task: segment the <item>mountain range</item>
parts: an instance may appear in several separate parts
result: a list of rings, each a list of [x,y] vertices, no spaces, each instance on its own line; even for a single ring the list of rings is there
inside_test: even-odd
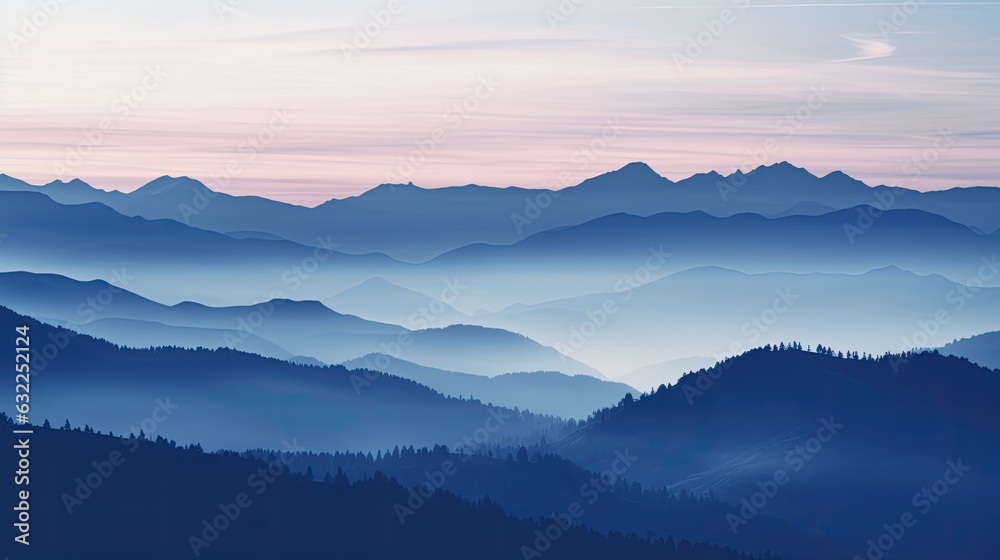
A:
[[[522,336],[498,329],[469,325],[452,325],[445,328],[410,330],[397,325],[375,322],[336,312],[318,302],[277,299],[246,306],[212,307],[188,301],[169,306],[144,298],[115,285],[99,280],[80,282],[58,274],[0,273],[0,297],[16,311],[97,336],[122,345],[140,348],[168,345],[191,348],[228,348],[248,351],[279,359],[312,358],[326,364],[336,364],[376,352],[391,352],[395,358],[407,358],[428,366],[481,375],[496,375],[512,372],[545,370],[601,376],[596,370]]]
[[[332,235],[348,253],[382,253],[415,263],[469,243],[509,244],[529,234],[582,223],[617,212],[645,216],[661,213],[703,211],[720,218],[746,212],[775,217],[794,209],[846,209],[866,205],[892,210],[913,209],[936,214],[986,233],[1000,229],[1000,218],[990,210],[1000,204],[1000,190],[987,187],[970,187],[928,192],[885,186],[869,186],[838,171],[821,177],[786,162],[759,167],[747,174],[700,173],[676,182],[661,176],[644,163],[636,162],[557,192],[513,187],[495,188],[475,185],[425,190],[413,185],[381,185],[357,196],[330,200],[312,209],[257,197],[237,196],[211,190],[197,180],[186,177],[160,177],[130,193],[99,190],[79,180],[37,186],[0,174],[0,190],[41,192],[63,204],[101,203],[127,216],[175,220],[203,229],[249,236],[286,239],[313,246],[317,235]]]
[[[61,536],[47,545],[48,556],[73,557],[95,549],[105,527],[120,527],[127,534],[104,549],[157,558],[191,553],[190,539],[221,512],[233,531],[206,548],[205,556],[314,555],[317,549],[359,558],[437,554],[443,557],[647,558],[772,560],[998,558],[993,510],[1000,492],[1000,261],[1000,188],[968,187],[929,192],[866,184],[838,171],[820,177],[786,162],[728,175],[710,171],[673,182],[638,162],[557,191],[472,185],[432,189],[393,183],[312,207],[211,191],[192,177],[160,177],[130,193],[103,191],[78,180],[37,186],[0,174],[0,326],[18,340],[5,349],[10,362],[30,360],[30,417],[39,443],[32,484],[37,524]],[[226,504],[291,443],[299,451],[259,504],[227,518]],[[1,408],[0,426],[27,415],[11,399]],[[128,455],[110,476],[103,465],[124,445]],[[82,493],[80,512],[69,520],[67,496]]]
[[[381,371],[418,382],[444,394],[455,397],[472,396],[485,402],[512,408],[519,407],[536,412],[556,415],[565,418],[585,418],[594,410],[618,403],[629,392],[638,392],[634,387],[620,382],[605,381],[591,376],[581,375],[569,376],[560,372],[548,371],[518,372],[489,377],[431,368],[382,354],[371,354],[341,364],[349,369],[364,369]]]

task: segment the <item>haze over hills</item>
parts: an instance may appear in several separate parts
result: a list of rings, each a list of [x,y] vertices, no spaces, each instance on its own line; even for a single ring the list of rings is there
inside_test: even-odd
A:
[[[871,211],[870,207],[846,209],[819,216],[794,216],[772,219],[755,214],[739,214],[721,219],[700,211],[685,213],[664,213],[645,217],[626,214],[612,214],[579,225],[536,234],[511,245],[474,244],[443,254],[422,266],[445,273],[467,266],[499,274],[499,270],[519,270],[515,267],[547,265],[560,270],[567,280],[589,262],[597,261],[615,266],[607,274],[620,276],[646,264],[656,272],[671,271],[702,266],[720,266],[746,272],[792,271],[797,272],[860,272],[892,264],[922,274],[938,273],[960,282],[975,274],[1000,248],[1000,243],[994,236],[981,234],[934,214],[916,210],[895,210],[884,212],[864,230],[857,226],[859,213]],[[982,281],[988,285],[1000,285],[1000,275],[990,268]],[[660,268],[646,260],[652,255],[661,263]],[[599,278],[601,271],[590,270],[588,275]]]
[[[981,366],[993,369],[1000,370],[1000,331],[993,331],[953,341],[938,349],[941,353],[963,357]]]
[[[180,407],[156,433],[216,449],[266,449],[295,436],[312,450],[367,452],[308,460],[313,470],[342,468],[358,481],[376,470],[411,485],[473,438],[486,440],[453,480],[457,494],[523,516],[552,516],[630,456],[628,473],[580,522],[613,540],[615,531],[636,531],[630,542],[642,547],[666,534],[790,558],[843,558],[861,552],[912,504],[913,493],[936,482],[952,464],[973,465],[940,502],[919,516],[919,533],[893,546],[893,553],[917,560],[996,557],[989,512],[1000,493],[1000,425],[997,372],[971,364],[996,365],[995,333],[1000,326],[1000,245],[997,188],[967,188],[931,193],[868,186],[838,171],[820,178],[787,163],[761,167],[748,176],[705,173],[674,182],[635,162],[560,191],[475,186],[423,189],[412,184],[380,186],[359,196],[307,208],[256,198],[212,193],[194,179],[162,177],[131,193],[103,192],[78,181],[35,187],[0,175],[0,313],[0,323],[31,325],[38,405],[33,413],[102,429],[129,430],[165,398]],[[819,345],[871,354],[935,347],[965,336],[936,352],[878,359],[840,358]],[[761,504],[756,504],[780,469],[789,477]],[[751,349],[795,339],[808,350]],[[726,555],[705,544],[703,560]],[[428,446],[424,457],[406,446]],[[383,452],[402,445],[400,458]]]
[[[444,394],[455,397],[474,397],[484,402],[512,408],[517,407],[535,412],[556,415],[565,418],[584,418],[597,409],[616,404],[629,392],[636,392],[633,387],[619,382],[601,380],[587,375],[568,376],[562,373],[549,371],[515,372],[489,377],[427,367],[383,354],[371,354],[340,364],[349,369],[363,369],[381,371],[418,382]]]
[[[436,298],[425,294],[398,286],[380,277],[374,277],[324,300],[325,305],[343,312],[361,316],[371,320],[400,324],[414,328],[424,328],[432,326],[444,326],[470,322],[470,317],[456,310],[441,299],[456,300],[461,294],[462,285],[445,282]]]
[[[486,2],[200,0],[172,2],[22,0],[3,3],[9,47],[0,57],[0,363],[6,364],[7,394],[0,397],[0,446],[8,446],[0,520],[16,537],[0,554],[8,560],[1000,560],[1000,363],[1000,133],[997,0],[800,2],[515,0]]]
[[[32,520],[60,537],[44,543],[46,558],[75,558],[83,551],[99,551],[103,558],[172,560],[189,556],[202,558],[309,557],[327,550],[354,559],[404,558],[416,550],[436,550],[435,558],[446,560],[468,559],[503,560],[520,556],[521,547],[531,545],[550,520],[518,520],[490,499],[463,500],[446,487],[438,489],[404,524],[398,521],[397,504],[406,504],[417,485],[405,486],[380,472],[349,480],[342,473],[326,482],[289,472],[306,459],[304,441],[274,442],[277,452],[260,459],[245,453],[208,454],[196,447],[176,446],[167,441],[137,440],[73,430],[63,430],[34,426],[32,456],[47,467],[32,473]],[[588,554],[631,560],[751,560],[763,558],[677,537],[646,540],[633,534],[600,533],[578,525],[567,529],[545,556],[554,560],[574,560]],[[98,489],[77,490],[81,473],[93,473],[95,463],[110,474]],[[3,444],[16,445],[8,417],[3,417]],[[105,538],[107,526],[120,527],[122,534],[114,539]],[[12,494],[17,488],[9,476],[0,488]],[[155,522],[135,512],[156,511]],[[223,514],[222,531],[212,524]],[[108,458],[125,460],[115,466]],[[441,460],[433,470],[440,472]]]
[[[701,173],[675,183],[659,175],[646,164],[636,162],[559,191],[510,187],[502,189],[472,185],[428,190],[411,185],[382,185],[356,197],[333,199],[312,209],[255,197],[234,196],[212,191],[196,180],[185,177],[161,177],[130,193],[101,191],[78,180],[34,186],[7,176],[0,176],[0,190],[41,192],[64,204],[102,203],[126,215],[154,219],[167,218],[218,232],[260,232],[314,246],[317,236],[333,235],[347,253],[381,252],[414,263],[469,243],[509,244],[528,235],[555,228],[576,225],[610,214],[623,213],[647,216],[659,213],[700,211],[722,217],[751,212],[767,216],[786,215],[790,209],[800,207],[844,209],[870,204],[882,209],[915,209],[933,213],[988,233],[1000,229],[1000,218],[989,209],[1000,204],[1000,189],[988,187],[958,188],[943,191],[923,192],[896,187],[870,187],[838,171],[820,178],[786,162],[759,167],[749,174]]]
[[[148,220],[140,217],[126,217],[101,204],[62,205],[41,194],[24,192],[0,192],[0,221],[5,228],[3,270],[16,271],[56,272],[81,277],[113,279],[113,271],[127,270],[132,282],[129,286],[168,304],[197,299],[205,303],[262,301],[295,294],[297,299],[309,299],[310,279],[324,278],[327,286],[345,288],[364,280],[373,272],[404,265],[384,255],[349,255],[339,252],[335,239],[321,236],[322,247],[307,246],[287,241],[236,239],[215,232],[197,229],[169,219]]]
[[[691,540],[729,547],[752,554],[770,554],[790,559],[833,560],[847,556],[846,548],[819,532],[809,532],[800,527],[766,515],[760,516],[734,535],[726,520],[728,514],[738,515],[739,507],[707,497],[643,487],[629,480],[627,471],[603,494],[592,483],[600,473],[588,471],[569,461],[548,452],[549,446],[540,444],[524,447],[485,446],[469,453],[449,451],[441,448],[410,451],[392,449],[374,457],[363,453],[305,454],[290,467],[293,472],[304,473],[309,469],[316,473],[343,471],[349,480],[363,479],[376,470],[398,480],[405,486],[416,486],[425,480],[424,473],[434,471],[445,459],[463,465],[447,482],[447,490],[470,500],[490,499],[498,503],[508,514],[523,518],[543,518],[565,507],[566,497],[579,494],[581,487],[587,491],[585,526],[603,533],[613,531]],[[255,457],[267,458],[267,451],[254,452]]]
[[[334,364],[375,352],[395,352],[396,356],[434,367],[449,368],[485,375],[495,375],[516,371],[546,370],[600,376],[600,372],[522,336],[496,329],[457,325],[445,329],[411,330],[396,325],[374,322],[336,312],[315,301],[271,300],[253,305],[215,308],[189,302],[166,306],[102,281],[80,282],[63,276],[26,273],[0,273],[0,300],[18,312],[53,321],[84,333],[103,336],[115,343],[137,347],[171,345],[183,347],[228,348],[253,352],[280,359],[303,356]]]
[[[164,347],[149,349],[126,349],[93,337],[54,327],[0,307],[0,325],[14,333],[15,326],[28,325],[33,338],[44,343],[33,348],[34,393],[46,395],[31,408],[37,418],[71,418],[100,430],[120,432],[138,424],[162,403],[170,403],[170,419],[161,428],[162,435],[186,443],[200,443],[210,449],[238,449],[268,447],[295,438],[310,449],[331,451],[339,449],[377,450],[399,445],[432,446],[446,440],[451,445],[488,424],[492,441],[514,444],[533,441],[565,424],[560,418],[487,406],[479,401],[450,398],[414,382],[384,373],[348,371],[340,366],[319,367],[298,365],[232,350],[195,350]]]
[[[615,382],[625,383],[641,392],[648,392],[653,391],[661,385],[672,384],[685,373],[709,367],[715,364],[717,359],[703,356],[693,356],[691,357],[674,359],[641,367],[624,375],[611,378]]]
[[[856,275],[848,274],[770,272],[762,274],[747,274],[717,267],[702,267],[679,272],[631,288],[623,284],[605,292],[529,305],[516,305],[492,314],[477,315],[473,320],[482,324],[519,332],[597,368],[613,378],[649,364],[708,355],[713,362],[763,344],[797,338],[808,344],[826,344],[873,353],[908,350],[996,329],[1000,315],[1000,288],[968,288],[936,275],[923,276],[891,266]],[[672,378],[660,377],[654,386],[673,381],[692,368],[675,370]],[[624,379],[620,380],[647,391],[648,381]]]
[[[579,225],[535,234],[511,245],[467,245],[419,265],[407,264],[382,254],[347,255],[332,236],[320,239],[326,247],[311,247],[287,241],[238,238],[185,226],[179,222],[125,217],[100,204],[64,206],[36,193],[0,192],[0,217],[6,227],[4,270],[58,271],[72,276],[111,279],[112,271],[127,267],[134,280],[130,288],[163,302],[197,301],[213,305],[237,305],[274,299],[326,300],[350,288],[381,279],[412,292],[436,295],[456,281],[466,288],[447,305],[463,315],[498,310],[516,303],[535,304],[562,298],[608,291],[635,273],[646,280],[693,267],[720,266],[751,273],[770,271],[860,273],[892,264],[921,274],[940,274],[960,284],[973,279],[988,286],[1000,285],[996,256],[1000,251],[1000,236],[979,234],[960,224],[918,210],[891,210],[849,236],[844,226],[857,227],[859,208],[818,216],[794,216],[772,220],[752,213],[719,218],[700,212],[643,217],[621,214],[610,215]],[[419,308],[400,311],[399,317],[411,317]],[[31,217],[40,215],[49,217],[43,224]]]
[[[342,332],[332,341],[325,326],[309,331],[296,324],[278,331],[271,320],[243,348],[284,359],[299,355],[334,364],[370,353],[386,353],[394,335],[421,330],[401,358],[429,367],[490,375],[519,371],[553,370],[571,374],[622,374],[650,364],[697,355],[717,358],[798,332],[809,340],[878,352],[931,345],[996,329],[997,298],[993,287],[1000,285],[1000,237],[980,234],[944,218],[912,209],[885,212],[851,243],[843,226],[856,216],[849,209],[823,215],[769,219],[752,213],[719,218],[700,212],[643,217],[615,214],[579,225],[537,234],[511,245],[469,245],[414,266],[380,254],[352,255],[280,240],[239,239],[165,220],[125,217],[100,204],[61,205],[37,193],[0,192],[0,214],[7,229],[2,266],[8,270],[60,271],[75,277],[128,280],[127,289],[168,304],[190,301],[235,309],[225,321],[203,324],[156,321],[140,314],[108,318],[138,320],[146,324],[108,323],[91,332],[140,346],[151,321],[177,327],[235,329],[237,316],[249,314],[259,301],[324,301],[353,315],[406,327],[378,332]],[[790,311],[774,324],[743,328],[773,305],[777,292],[795,287]],[[573,358],[567,362],[557,352],[536,348],[532,354],[499,355],[524,346],[525,339],[461,325],[500,329],[528,337]],[[188,346],[200,336],[215,337],[218,333],[174,332],[176,343]],[[943,308],[950,319],[928,333],[920,326]],[[606,325],[582,336],[601,317],[609,300],[614,310]],[[489,354],[477,357],[469,341],[491,339]],[[760,276],[773,271],[810,273],[806,275]],[[486,355],[496,355],[496,365],[483,365]],[[723,268],[757,273],[746,277]]]

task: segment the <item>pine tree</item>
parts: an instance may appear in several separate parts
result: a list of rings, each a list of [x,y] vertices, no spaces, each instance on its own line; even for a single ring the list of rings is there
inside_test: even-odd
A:
[[[527,449],[522,446],[518,448],[517,453],[516,460],[519,462],[527,462],[528,458]]]
[[[334,477],[334,484],[341,487],[345,487],[349,486],[349,482],[347,477],[342,468],[338,466],[336,474]]]

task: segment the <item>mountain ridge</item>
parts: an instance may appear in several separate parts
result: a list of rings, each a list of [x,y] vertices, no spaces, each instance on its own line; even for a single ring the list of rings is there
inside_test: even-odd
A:
[[[886,209],[914,208],[937,214],[987,233],[1000,229],[1000,217],[988,211],[990,204],[1000,204],[1000,187],[955,187],[949,190],[922,192],[901,187],[869,186],[839,171],[820,177],[788,163],[760,166],[750,173],[721,174],[716,172],[697,174],[675,182],[656,173],[647,164],[635,162],[557,190],[471,185],[424,189],[415,185],[381,185],[357,195],[330,199],[311,208],[254,196],[236,196],[210,189],[195,178],[161,176],[129,193],[99,190],[82,182],[37,187],[9,178],[0,178],[0,190],[28,190],[40,192],[65,205],[98,201],[125,215],[170,219],[218,232],[259,231],[303,244],[314,245],[317,233],[335,233],[349,253],[387,252],[393,257],[415,263],[459,246],[447,234],[465,232],[466,242],[511,243],[528,234],[581,223],[616,212],[650,215],[655,213],[702,211],[721,217],[743,212],[775,217],[803,203],[841,209],[867,204]],[[168,188],[154,195],[150,191],[179,181],[186,188]],[[387,233],[400,233],[390,246],[379,239]]]

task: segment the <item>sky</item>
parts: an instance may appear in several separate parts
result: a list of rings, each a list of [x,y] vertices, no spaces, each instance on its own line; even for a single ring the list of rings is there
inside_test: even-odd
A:
[[[867,182],[928,190],[971,185],[1000,185],[1000,33],[1000,2],[811,2],[804,0],[513,0],[472,2],[420,0],[335,1],[179,0],[154,4],[122,0],[5,0],[0,8],[0,172],[38,184],[78,177],[99,188],[130,191],[161,175],[191,176],[222,192],[259,195],[305,205],[358,194],[381,183],[414,183],[425,188],[468,184],[560,188],[638,160],[674,181],[710,169],[724,173],[787,160],[820,176],[837,169]]]

